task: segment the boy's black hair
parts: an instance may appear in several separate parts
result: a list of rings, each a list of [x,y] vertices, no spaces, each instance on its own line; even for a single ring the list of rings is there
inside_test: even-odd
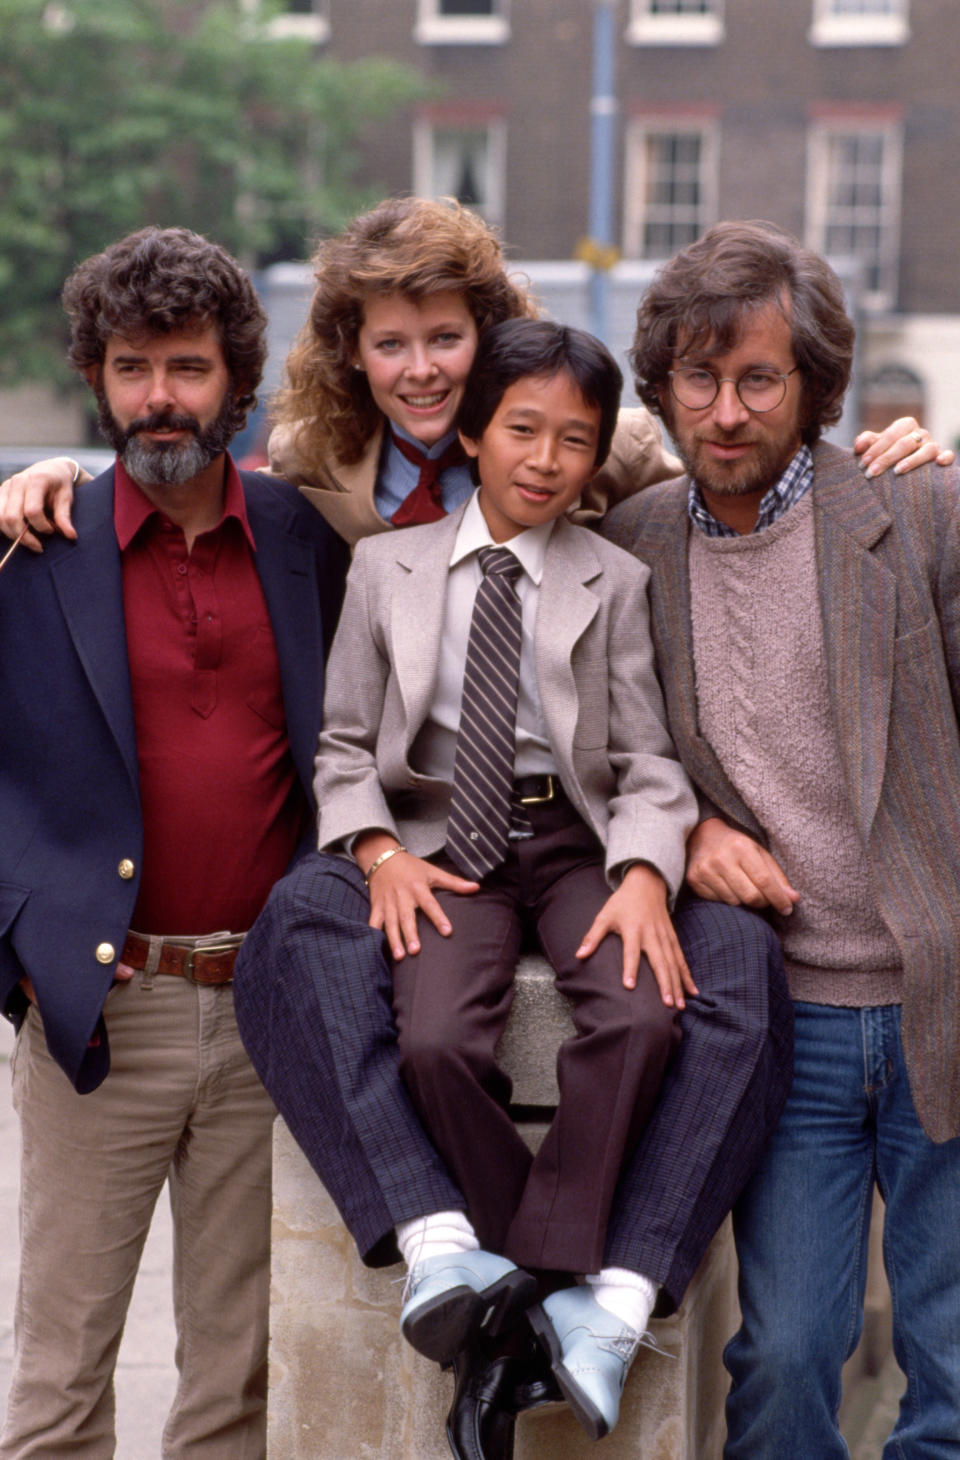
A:
[[[456,426],[469,440],[479,441],[494,415],[508,387],[527,377],[551,377],[563,371],[573,379],[587,404],[599,408],[601,415],[594,466],[600,467],[608,455],[618,416],[623,376],[611,354],[597,338],[585,331],[544,320],[522,318],[505,320],[482,333],[466,384]],[[471,460],[471,471],[476,481],[476,461]]]

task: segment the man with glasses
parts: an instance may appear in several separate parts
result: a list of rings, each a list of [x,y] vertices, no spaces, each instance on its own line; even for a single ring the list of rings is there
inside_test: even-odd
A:
[[[652,623],[673,740],[703,799],[701,823],[691,838],[687,880],[704,897],[769,909],[781,935],[797,1020],[793,1093],[764,1161],[734,1210],[743,1325],[725,1353],[731,1375],[726,1460],[779,1460],[788,1455],[834,1460],[848,1455],[837,1425],[842,1368],[861,1330],[869,1211],[874,1183],[886,1202],[885,1256],[894,1299],[894,1344],[908,1387],[886,1455],[929,1459],[960,1455],[960,908],[957,849],[960,842],[960,480],[956,471],[923,472],[899,489],[889,473],[866,481],[851,454],[821,441],[822,430],[839,419],[855,341],[839,282],[827,263],[769,224],[720,224],[666,265],[641,303],[632,360],[642,400],[666,421],[688,476],[650,489],[608,515],[602,530],[649,564]]]

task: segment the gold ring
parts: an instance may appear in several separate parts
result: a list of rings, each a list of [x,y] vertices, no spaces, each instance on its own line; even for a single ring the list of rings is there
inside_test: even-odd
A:
[[[918,445],[923,443],[925,437],[924,432],[920,429],[915,429],[909,434]]]

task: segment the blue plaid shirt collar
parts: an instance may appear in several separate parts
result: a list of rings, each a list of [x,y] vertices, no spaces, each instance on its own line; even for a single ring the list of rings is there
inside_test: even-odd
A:
[[[802,498],[812,485],[814,473],[812,452],[805,444],[794,456],[781,476],[766,492],[761,502],[757,522],[752,532],[757,533],[771,526]],[[706,507],[698,483],[691,476],[688,495],[688,511],[693,524],[708,537],[733,537],[738,535],[734,529],[718,521]]]

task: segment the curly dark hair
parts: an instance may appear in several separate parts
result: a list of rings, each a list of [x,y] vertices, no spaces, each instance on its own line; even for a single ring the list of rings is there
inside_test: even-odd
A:
[[[855,329],[847,312],[841,282],[826,261],[776,225],[762,220],[719,223],[661,267],[639,305],[633,349],[627,355],[634,370],[638,395],[651,411],[662,416],[669,413],[667,382],[677,354],[710,348],[711,353],[724,353],[735,346],[747,315],[773,302],[780,305],[791,327],[794,353],[803,384],[801,432],[804,443],[814,444],[823,429],[839,420],[852,369]]]
[[[314,258],[316,284],[308,317],[286,360],[286,384],[273,401],[274,420],[296,432],[299,454],[310,463],[357,462],[383,419],[364,374],[353,368],[366,300],[395,294],[420,302],[441,291],[461,294],[480,335],[491,325],[510,318],[536,315],[537,309],[521,280],[508,276],[499,238],[480,217],[451,200],[400,197],[386,199],[369,212],[354,219],[340,235],[320,242]]]
[[[68,362],[82,374],[103,363],[108,339],[117,336],[136,341],[151,336],[215,326],[218,330],[228,372],[237,392],[235,430],[239,429],[255,401],[266,358],[266,315],[247,274],[225,249],[188,229],[147,226],[83,261],[68,278],[61,297],[71,325]]]

